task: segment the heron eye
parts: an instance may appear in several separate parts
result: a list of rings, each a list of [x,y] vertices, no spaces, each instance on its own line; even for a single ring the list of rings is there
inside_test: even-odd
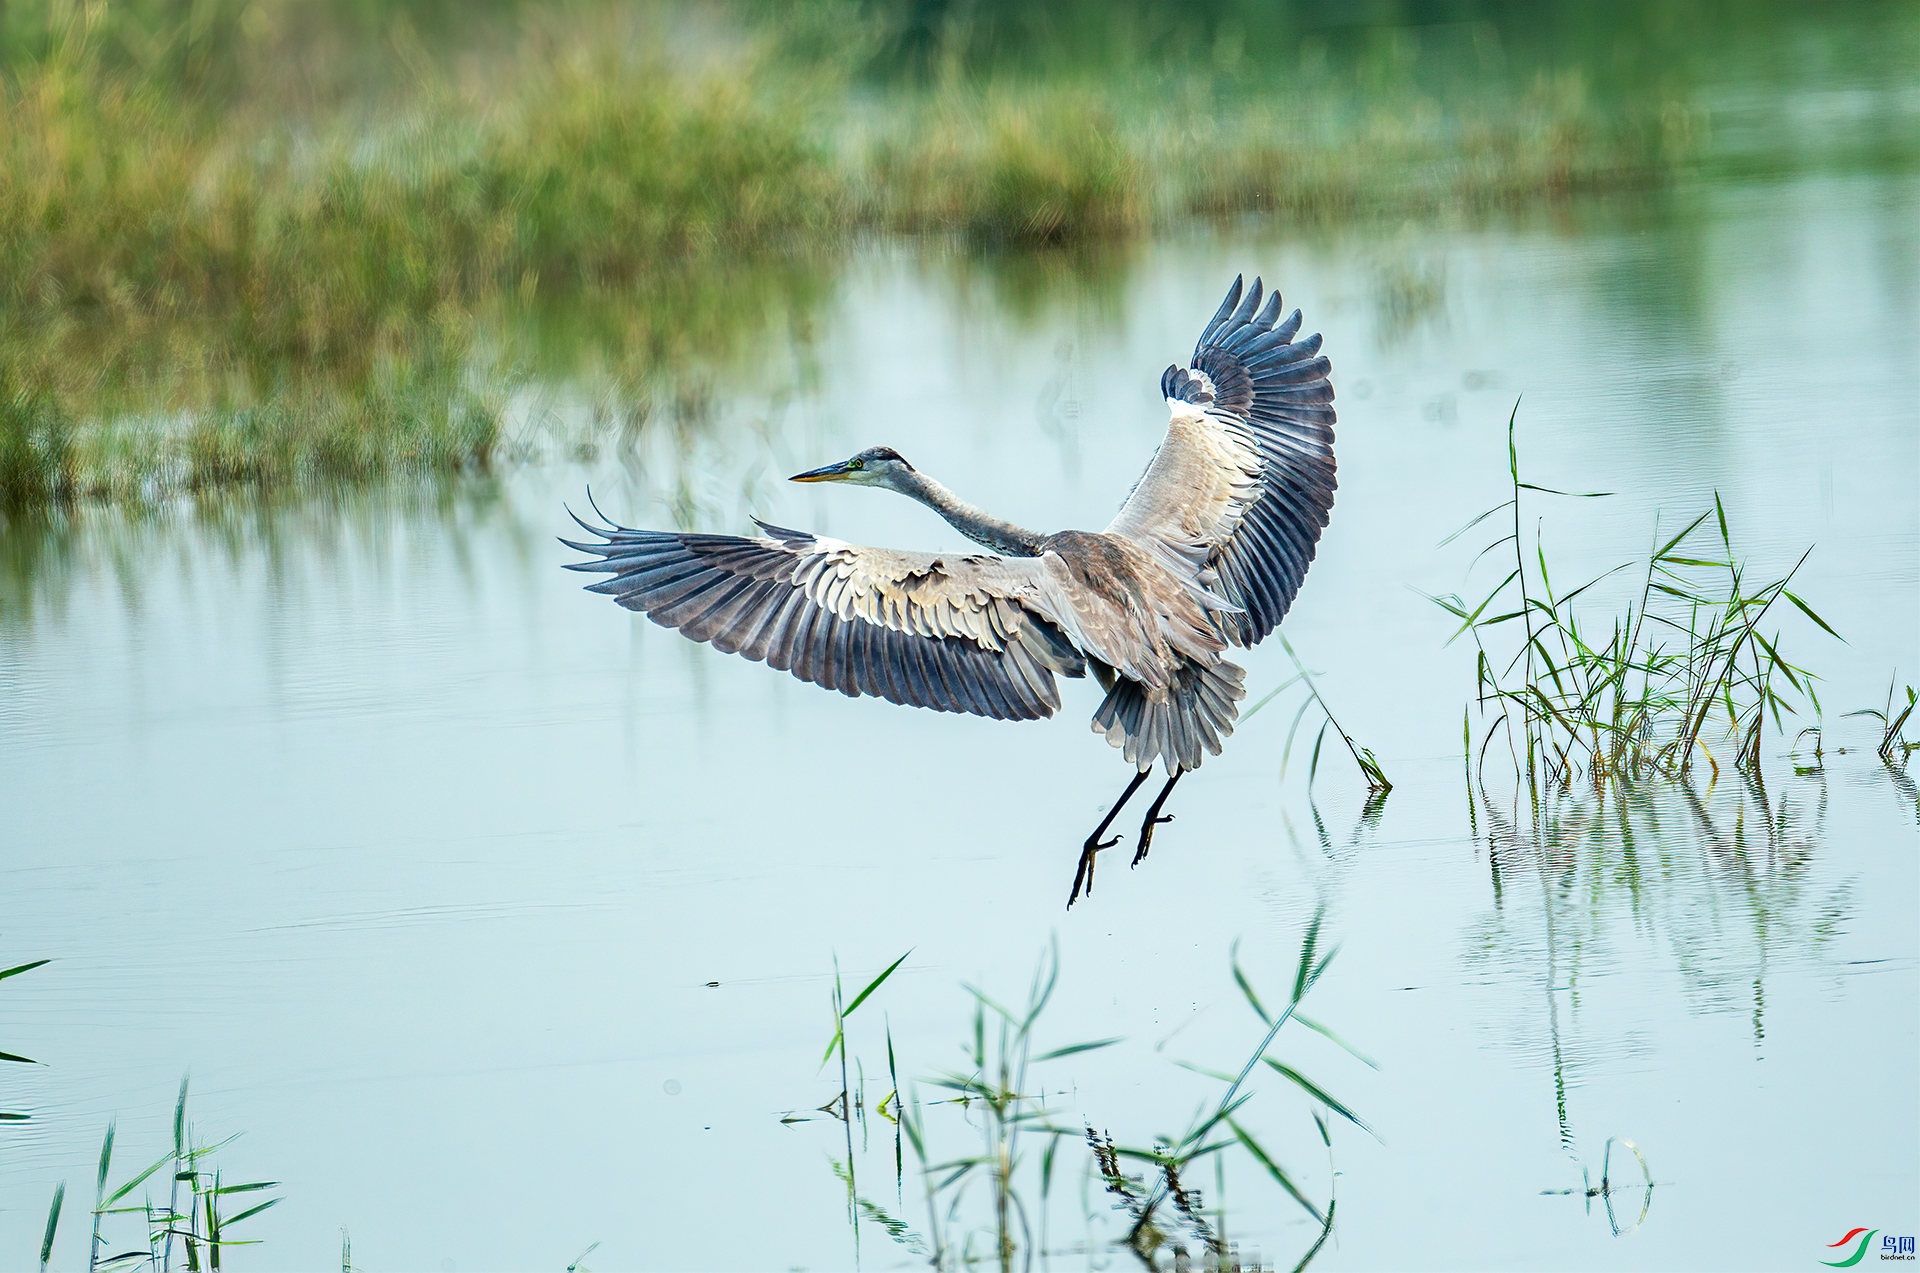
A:
[[[855,457],[848,462],[848,469],[859,470],[864,469],[864,460]]]

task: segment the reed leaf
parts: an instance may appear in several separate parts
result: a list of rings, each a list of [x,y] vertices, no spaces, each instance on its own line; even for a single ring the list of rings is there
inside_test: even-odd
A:
[[[1378,1134],[1347,1107],[1297,1070],[1273,1058],[1264,1058],[1266,1064],[1298,1086],[1316,1100],[1378,1140]]]
[[[1327,1217],[1298,1187],[1280,1166],[1251,1135],[1237,1123],[1229,1119],[1228,1126],[1238,1141],[1254,1159],[1297,1203],[1317,1220],[1325,1224]]]
[[[39,1267],[42,1273],[48,1268],[64,1202],[65,1182],[61,1181],[56,1187],[51,1201],[44,1228],[39,1254]]]
[[[844,1017],[849,1016],[863,1004],[899,967],[912,952],[911,949],[898,958],[868,984],[851,1002],[840,1015]]]

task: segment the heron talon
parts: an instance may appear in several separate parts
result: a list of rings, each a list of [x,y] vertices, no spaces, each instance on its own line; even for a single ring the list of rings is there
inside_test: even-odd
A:
[[[1099,851],[1110,848],[1119,843],[1121,837],[1116,835],[1104,841],[1097,841],[1091,837],[1085,842],[1068,903],[1069,909],[1083,894],[1090,897],[1092,889],[1094,861],[1094,855]]]
[[[1131,865],[1137,867],[1148,855],[1156,825],[1172,822],[1175,815],[1162,815],[1160,811],[1180,776],[1177,772],[1168,782],[1149,809],[1141,827],[1139,843]]]
[[[1067,905],[1069,911],[1082,894],[1084,882],[1084,893],[1090,897],[1092,886],[1093,849],[1086,849],[1082,853]]]
[[[1083,894],[1091,896],[1095,856],[1097,852],[1116,846],[1122,838],[1117,834],[1104,840],[1100,839],[1136,790],[1146,779],[1151,770],[1141,770],[1132,780],[1104,818],[1084,842],[1068,904],[1069,909]]]

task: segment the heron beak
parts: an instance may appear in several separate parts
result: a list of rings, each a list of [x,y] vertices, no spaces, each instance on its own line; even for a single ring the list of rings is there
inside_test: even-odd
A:
[[[795,482],[815,482],[845,480],[851,471],[846,461],[842,461],[792,476],[789,480]]]

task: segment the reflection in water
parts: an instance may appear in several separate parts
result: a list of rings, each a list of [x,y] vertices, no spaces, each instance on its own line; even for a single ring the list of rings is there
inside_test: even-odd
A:
[[[1040,331],[1067,308],[1091,330],[1119,331],[1125,324],[1129,299],[1129,284],[1147,251],[1130,239],[1079,243],[1051,250],[987,250],[957,242],[949,250],[918,257],[915,264],[921,276],[938,280],[962,312],[1025,331]]]
[[[0,324],[0,406],[7,411],[9,445],[0,448],[0,512],[94,497],[142,503],[222,486],[321,487],[396,474],[446,477],[495,464],[588,453],[612,433],[623,443],[658,413],[677,421],[726,381],[729,395],[797,382],[819,311],[832,297],[839,253],[744,257],[711,267],[656,270],[618,290],[573,290],[562,300],[504,294],[347,340],[324,356],[299,356],[248,326],[187,320],[20,322]]]
[[[1547,1049],[1561,1148],[1578,1164],[1582,1158],[1570,1096],[1585,1069],[1626,1060],[1640,1042],[1580,1028],[1584,991],[1595,980],[1633,974],[1649,941],[1666,946],[1691,1013],[1746,1012],[1756,1053],[1765,1050],[1767,977],[1783,961],[1818,960],[1852,915],[1850,883],[1810,892],[1811,867],[1821,841],[1828,803],[1825,782],[1798,785],[1772,798],[1757,776],[1742,774],[1740,781],[1701,790],[1690,783],[1607,783],[1594,793],[1549,799],[1525,817],[1479,793],[1493,909],[1468,934],[1467,961],[1491,978],[1538,977],[1540,1016],[1501,1024],[1510,1046]]]
[[[0,499],[0,628],[60,620],[80,579],[110,575],[128,612],[138,612],[156,561],[175,561],[188,576],[215,563],[235,573],[257,560],[277,590],[290,557],[336,559],[343,548],[427,530],[452,558],[456,578],[472,579],[474,530],[505,529],[523,560],[552,528],[517,516],[502,495],[507,471],[545,461],[611,462],[620,495],[666,509],[678,524],[744,520],[744,511],[761,506],[778,467],[738,465],[733,458],[778,453],[796,388],[807,380],[815,312],[831,295],[825,267],[784,264],[719,272],[698,288],[665,282],[615,295],[593,295],[551,312],[534,307],[473,320],[439,336],[456,342],[453,353],[426,359],[418,350],[363,365],[288,367],[235,350],[210,358],[237,374],[197,384],[174,383],[180,333],[162,334],[114,355],[132,366],[74,388],[88,397],[70,413],[94,420],[102,455],[128,445],[145,454],[173,444],[157,437],[135,444],[105,433],[186,427],[178,462],[192,493],[169,497],[160,484],[145,487],[153,497],[110,506],[89,502],[9,507]],[[307,402],[316,417],[331,417],[342,402],[377,399],[389,390],[432,395],[413,418],[448,418],[453,396],[485,397],[483,451],[502,462],[499,470],[430,471],[386,483],[329,482],[286,487],[274,480],[202,487],[192,466],[221,462],[220,430],[256,424],[257,394]],[[0,341],[0,385],[7,359],[32,356],[78,366],[94,354],[60,344],[28,352],[18,334]],[[109,465],[115,481],[147,483],[149,470]],[[370,463],[337,477],[368,476],[381,466]],[[307,462],[291,451],[280,457],[297,469]]]
[[[1375,327],[1377,344],[1387,351],[1404,344],[1424,327],[1445,328],[1447,291],[1445,257],[1396,243],[1384,245],[1372,267],[1372,301],[1376,312]],[[1453,395],[1448,394],[1432,413],[1432,418],[1453,423]]]
[[[0,540],[0,630],[30,631],[35,624],[60,624],[86,582],[109,577],[127,614],[141,614],[159,562],[169,562],[184,586],[218,576],[247,577],[258,571],[269,595],[284,596],[304,585],[303,567],[348,574],[362,568],[393,571],[392,552],[404,542],[417,553],[426,539],[435,544],[434,566],[471,586],[476,565],[472,554],[477,530],[509,528],[512,512],[497,479],[479,476],[456,482],[408,483],[322,492],[227,492],[157,504],[104,509],[86,506],[19,511],[6,517]]]
[[[1920,748],[1920,742],[1908,738],[1907,733],[1920,706],[1920,694],[1912,685],[1903,685],[1897,695],[1894,681],[1890,679],[1883,707],[1860,709],[1847,715],[1873,720],[1879,726],[1879,738],[1874,750],[1882,765],[1884,776],[1906,801],[1914,806],[1916,821],[1920,821],[1920,785],[1916,785],[1908,770],[1913,753]],[[1803,737],[1812,736],[1814,747],[1812,768],[1802,768],[1796,765],[1796,772],[1817,773],[1821,771],[1823,756],[1823,731],[1817,728],[1803,731]]]
[[[1613,1237],[1623,1237],[1637,1231],[1646,1221],[1651,1210],[1656,1183],[1645,1155],[1633,1141],[1610,1137],[1604,1146],[1598,1183],[1594,1183],[1586,1167],[1582,1166],[1583,1185],[1578,1189],[1542,1190],[1542,1196],[1577,1196],[1581,1198],[1589,1215],[1594,1199],[1599,1198]],[[1638,1182],[1623,1181],[1617,1185],[1613,1176],[1616,1144],[1620,1148],[1622,1160],[1629,1153],[1640,1171]],[[1616,1197],[1637,1200],[1637,1216],[1630,1207],[1623,1211],[1616,1207]],[[1634,1216],[1623,1225],[1623,1216]]]

